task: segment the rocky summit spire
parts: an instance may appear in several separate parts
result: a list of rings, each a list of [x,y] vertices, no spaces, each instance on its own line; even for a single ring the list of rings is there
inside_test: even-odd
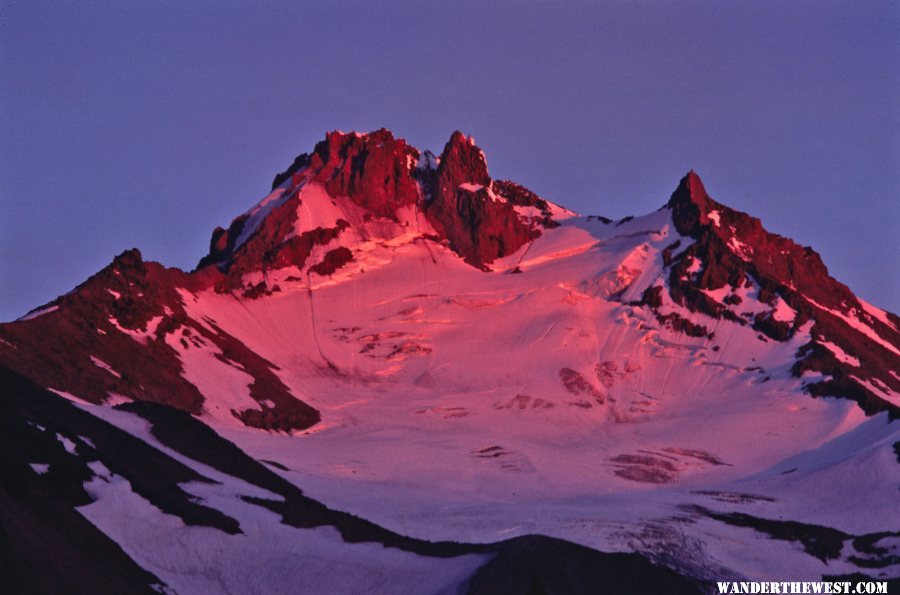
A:
[[[368,134],[330,132],[322,142],[318,143],[309,161],[309,167],[314,173],[312,179],[323,184],[330,195],[349,197],[360,206],[378,216],[393,218],[400,206],[416,203],[419,195],[416,183],[411,174],[411,164],[415,163],[419,152],[403,139],[395,138],[389,130],[381,129]]]
[[[456,130],[445,147],[441,156],[434,188],[430,194],[432,198],[427,205],[426,213],[433,226],[449,241],[449,245],[469,263],[479,267],[512,253],[541,233],[533,226],[527,223],[518,215],[513,204],[493,191],[483,151],[475,145],[474,139]]]
[[[331,131],[316,146],[312,153],[299,155],[288,169],[276,176],[272,193],[251,210],[234,219],[228,229],[218,228],[213,232],[209,253],[200,263],[200,268],[212,264],[240,275],[249,271],[288,265],[302,266],[314,245],[333,241],[353,220],[360,237],[369,237],[358,218],[385,220],[406,225],[412,221],[408,218],[424,215],[436,233],[436,239],[443,240],[468,263],[480,268],[515,251],[541,233],[541,229],[554,224],[544,201],[542,218],[520,215],[515,207],[524,205],[508,197],[536,196],[521,187],[500,183],[501,190],[495,189],[487,168],[485,155],[472,138],[456,130],[445,145],[436,170],[434,156],[426,151],[424,161],[420,151],[385,128],[369,133]],[[332,204],[318,204],[317,199],[301,198],[306,186],[321,186]],[[347,198],[362,209],[334,214],[339,202]],[[301,204],[305,214],[301,219],[298,214]]]
[[[436,196],[445,196],[455,194],[456,189],[463,184],[489,187],[491,183],[483,150],[476,146],[474,140],[471,136],[467,137],[461,131],[455,131],[445,146],[440,158],[437,177]]]
[[[695,236],[701,227],[716,221],[708,218],[709,212],[714,212],[716,203],[708,196],[701,178],[691,169],[680,181],[666,206],[673,211],[673,220],[678,231],[684,235]]]

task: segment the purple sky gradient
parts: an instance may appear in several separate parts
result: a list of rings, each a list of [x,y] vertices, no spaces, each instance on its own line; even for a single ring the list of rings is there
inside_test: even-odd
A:
[[[367,131],[385,126],[417,146],[439,151],[455,128],[473,135],[487,153],[491,175],[521,182],[548,198],[581,212],[616,217],[649,212],[662,205],[687,169],[696,169],[713,198],[761,218],[768,228],[817,249],[835,277],[878,306],[900,311],[898,242],[900,219],[900,4],[893,2],[496,2],[137,2],[113,0],[72,3],[0,0],[0,320],[10,320],[72,288],[125,249],[137,245],[147,258],[190,269],[207,250],[209,234],[264,196],[273,176],[332,129]]]

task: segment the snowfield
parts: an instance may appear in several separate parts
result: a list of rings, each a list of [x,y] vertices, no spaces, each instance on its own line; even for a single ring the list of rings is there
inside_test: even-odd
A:
[[[826,526],[857,536],[900,527],[900,468],[891,449],[900,432],[883,414],[869,419],[850,401],[810,398],[789,371],[798,347],[809,340],[808,332],[783,343],[763,340],[749,327],[665,306],[714,329],[714,338],[694,338],[661,327],[644,308],[626,303],[654,284],[663,283],[660,250],[678,239],[666,210],[616,226],[572,218],[484,273],[464,264],[449,250],[423,244],[415,234],[392,246],[374,242],[359,250],[352,265],[329,279],[286,269],[267,276],[281,291],[255,301],[207,290],[184,300],[191,318],[218,326],[278,367],[277,374],[294,395],[320,410],[323,421],[309,430],[291,435],[244,428],[228,412],[234,399],[251,404],[243,372],[216,359],[203,344],[181,351],[184,374],[209,400],[204,421],[256,458],[285,466],[278,473],[327,505],[356,514],[403,534],[427,539],[488,542],[531,533],[551,535],[605,551],[641,551],[696,577],[799,580],[855,571],[852,546],[827,563],[805,552],[798,542],[773,540],[751,528],[728,525],[698,512],[699,508]],[[98,490],[99,501],[81,510],[103,530],[129,545],[137,560],[174,587],[197,593],[212,587],[208,577],[189,577],[191,567],[221,568],[217,581],[253,592],[252,581],[233,561],[252,555],[259,573],[291,576],[287,561],[299,558],[310,572],[336,574],[347,583],[327,583],[329,592],[351,591],[379,568],[430,591],[421,576],[432,576],[436,588],[478,565],[477,559],[437,571],[376,547],[342,545],[326,530],[312,532],[300,544],[292,533],[271,532],[274,516],[220,493],[234,488],[222,477],[223,488],[191,492],[250,526],[265,526],[258,536],[228,538],[211,559],[190,560],[190,550],[209,551],[212,530],[169,527],[115,482]],[[134,506],[147,532],[117,525]],[[560,371],[573,370],[583,382],[566,387]],[[333,573],[336,556],[354,571]],[[119,416],[92,409],[117,424]]]

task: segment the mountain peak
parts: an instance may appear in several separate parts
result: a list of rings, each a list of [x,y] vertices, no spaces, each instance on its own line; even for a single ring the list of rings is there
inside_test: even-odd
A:
[[[683,177],[681,182],[685,187],[689,199],[696,204],[701,204],[708,200],[709,198],[704,185],[699,175],[692,169]]]
[[[692,168],[686,175],[682,177],[666,206],[672,210],[676,226],[681,233],[693,236],[697,231],[697,225],[707,225],[710,221],[707,214],[715,210],[718,205],[708,195],[702,181],[697,173]]]
[[[416,202],[419,195],[417,186],[411,174],[411,169],[418,159],[419,151],[406,143],[405,139],[395,137],[389,130],[383,128],[368,134],[329,132],[325,140],[317,144],[308,164],[311,174],[311,180],[322,184],[331,196],[345,196],[377,216],[394,218],[398,207]]]
[[[466,145],[475,146],[475,140],[473,136],[467,135],[463,132],[459,130],[455,130],[452,134],[447,144],[450,145]]]
[[[455,190],[462,184],[489,186],[491,182],[484,153],[475,143],[473,137],[468,136],[457,130],[452,134],[441,155],[438,170],[437,195],[442,195]]]
[[[302,268],[314,247],[335,241],[335,249],[344,242],[357,242],[338,238],[346,228],[361,242],[386,232],[388,222],[405,227],[411,225],[445,243],[471,265],[483,269],[494,260],[510,254],[541,233],[539,228],[554,224],[546,201],[538,217],[517,212],[517,203],[507,197],[534,193],[505,184],[495,188],[487,167],[485,156],[472,137],[456,130],[446,144],[439,159],[412,146],[385,128],[368,133],[329,131],[310,154],[300,154],[289,168],[276,176],[272,192],[249,211],[236,218],[227,229],[217,227],[212,236],[209,255],[201,259],[200,268],[213,263],[236,278],[245,273],[291,264]],[[340,263],[350,262],[346,252],[341,253]],[[376,228],[368,229],[370,220]]]
[[[495,193],[484,153],[475,143],[474,138],[455,130],[442,152],[430,201],[427,205],[426,215],[434,227],[448,240],[450,247],[472,265],[483,268],[495,259],[511,254],[541,233],[532,224],[523,220],[512,203],[504,197]]]

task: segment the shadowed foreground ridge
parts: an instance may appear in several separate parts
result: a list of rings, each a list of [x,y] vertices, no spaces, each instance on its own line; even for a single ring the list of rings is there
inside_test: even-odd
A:
[[[73,593],[155,593],[162,583],[125,554],[121,548],[79,515],[77,509],[94,501],[81,485],[93,475],[87,463],[97,462],[128,479],[133,487],[167,512],[180,516],[186,525],[210,526],[227,534],[242,533],[235,521],[188,501],[176,482],[191,480],[207,481],[163,452],[98,419],[13,372],[0,368],[0,383],[4,388],[4,399],[0,400],[4,472],[0,478],[0,498],[5,504],[0,510],[0,573],[5,587],[28,593],[58,593],[62,587]],[[534,535],[491,544],[422,541],[399,535],[353,515],[335,511],[310,498],[193,417],[164,405],[136,403],[122,407],[150,421],[154,438],[181,455],[285,497],[284,503],[247,498],[248,502],[282,513],[282,523],[302,529],[324,526],[335,527],[347,543],[373,542],[425,556],[450,557],[479,553],[488,560],[469,581],[468,593],[507,592],[523,576],[546,592],[593,593],[600,584],[621,592],[639,593],[664,587],[674,593],[700,593],[696,584],[637,555],[605,554],[561,540]],[[34,458],[49,460],[52,471],[35,478],[27,463]],[[54,439],[53,435],[78,435],[75,458]]]

